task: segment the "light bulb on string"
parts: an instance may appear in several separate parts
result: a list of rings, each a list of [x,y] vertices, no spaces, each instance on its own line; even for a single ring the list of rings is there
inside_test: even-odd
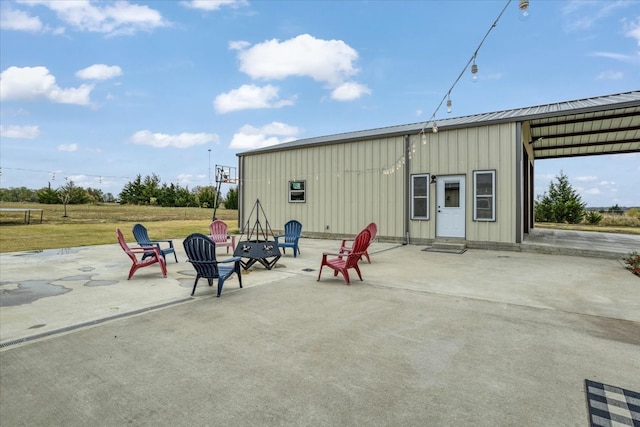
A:
[[[432,127],[432,131],[434,134],[438,132],[438,127],[436,122],[434,120]]]
[[[449,97],[449,94],[447,97],[447,104],[446,102],[447,108],[447,113],[451,113],[452,111],[452,102]]]
[[[427,141],[427,137],[425,131],[424,133],[424,129],[422,129],[421,134],[421,143],[424,145],[426,145]]]
[[[519,0],[519,19],[523,21],[524,21],[528,20],[529,16],[529,0]]]
[[[475,57],[471,66],[472,82],[474,82],[474,83],[478,81],[478,67],[476,63],[475,62]]]

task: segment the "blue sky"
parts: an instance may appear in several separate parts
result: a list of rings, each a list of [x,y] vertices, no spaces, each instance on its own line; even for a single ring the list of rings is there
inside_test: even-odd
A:
[[[505,6],[505,11],[477,54],[478,82],[472,82],[467,69],[451,91],[452,113],[440,108],[435,118],[454,117],[640,90],[640,1],[597,1],[531,0],[526,19],[518,10],[518,1],[428,1],[268,1],[223,0],[215,1],[86,1],[2,0],[0,4],[0,186],[38,188],[63,185],[65,180],[118,195],[124,184],[141,175],[157,174],[163,182],[192,187],[208,185],[214,178],[215,165],[237,167],[237,152],[298,139],[427,121],[465,67],[480,42]],[[622,155],[536,161],[536,193],[541,194],[562,170],[588,206],[640,206],[640,153]]]

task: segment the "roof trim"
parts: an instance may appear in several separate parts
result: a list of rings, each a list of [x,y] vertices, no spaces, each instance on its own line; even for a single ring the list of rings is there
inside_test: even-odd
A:
[[[606,111],[616,109],[640,107],[640,90],[621,93],[541,105],[459,117],[436,120],[439,130],[462,128],[541,119]],[[358,131],[349,132],[325,136],[308,138],[243,152],[235,154],[239,157],[268,152],[282,151],[321,144],[328,144],[343,143],[374,138],[399,136],[409,134],[418,134],[424,127],[426,122],[423,122]]]

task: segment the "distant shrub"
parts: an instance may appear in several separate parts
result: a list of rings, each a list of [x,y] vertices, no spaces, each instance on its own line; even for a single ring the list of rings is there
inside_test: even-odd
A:
[[[620,215],[608,213],[605,213],[599,225],[603,226],[620,227],[640,227],[640,218],[632,216],[624,215]]]
[[[634,207],[629,209],[625,212],[625,216],[626,216],[634,217],[640,219],[640,210],[636,207]]]
[[[586,211],[585,216],[585,221],[589,224],[595,225],[598,224],[602,221],[603,217],[599,212],[591,210],[592,211]]]

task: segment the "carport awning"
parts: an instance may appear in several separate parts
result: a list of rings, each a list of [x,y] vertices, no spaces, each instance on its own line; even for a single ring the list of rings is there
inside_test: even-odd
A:
[[[536,118],[529,121],[531,129],[531,138],[535,159],[544,159],[609,154],[640,152],[640,102],[627,107],[574,114],[564,114],[551,117]]]

